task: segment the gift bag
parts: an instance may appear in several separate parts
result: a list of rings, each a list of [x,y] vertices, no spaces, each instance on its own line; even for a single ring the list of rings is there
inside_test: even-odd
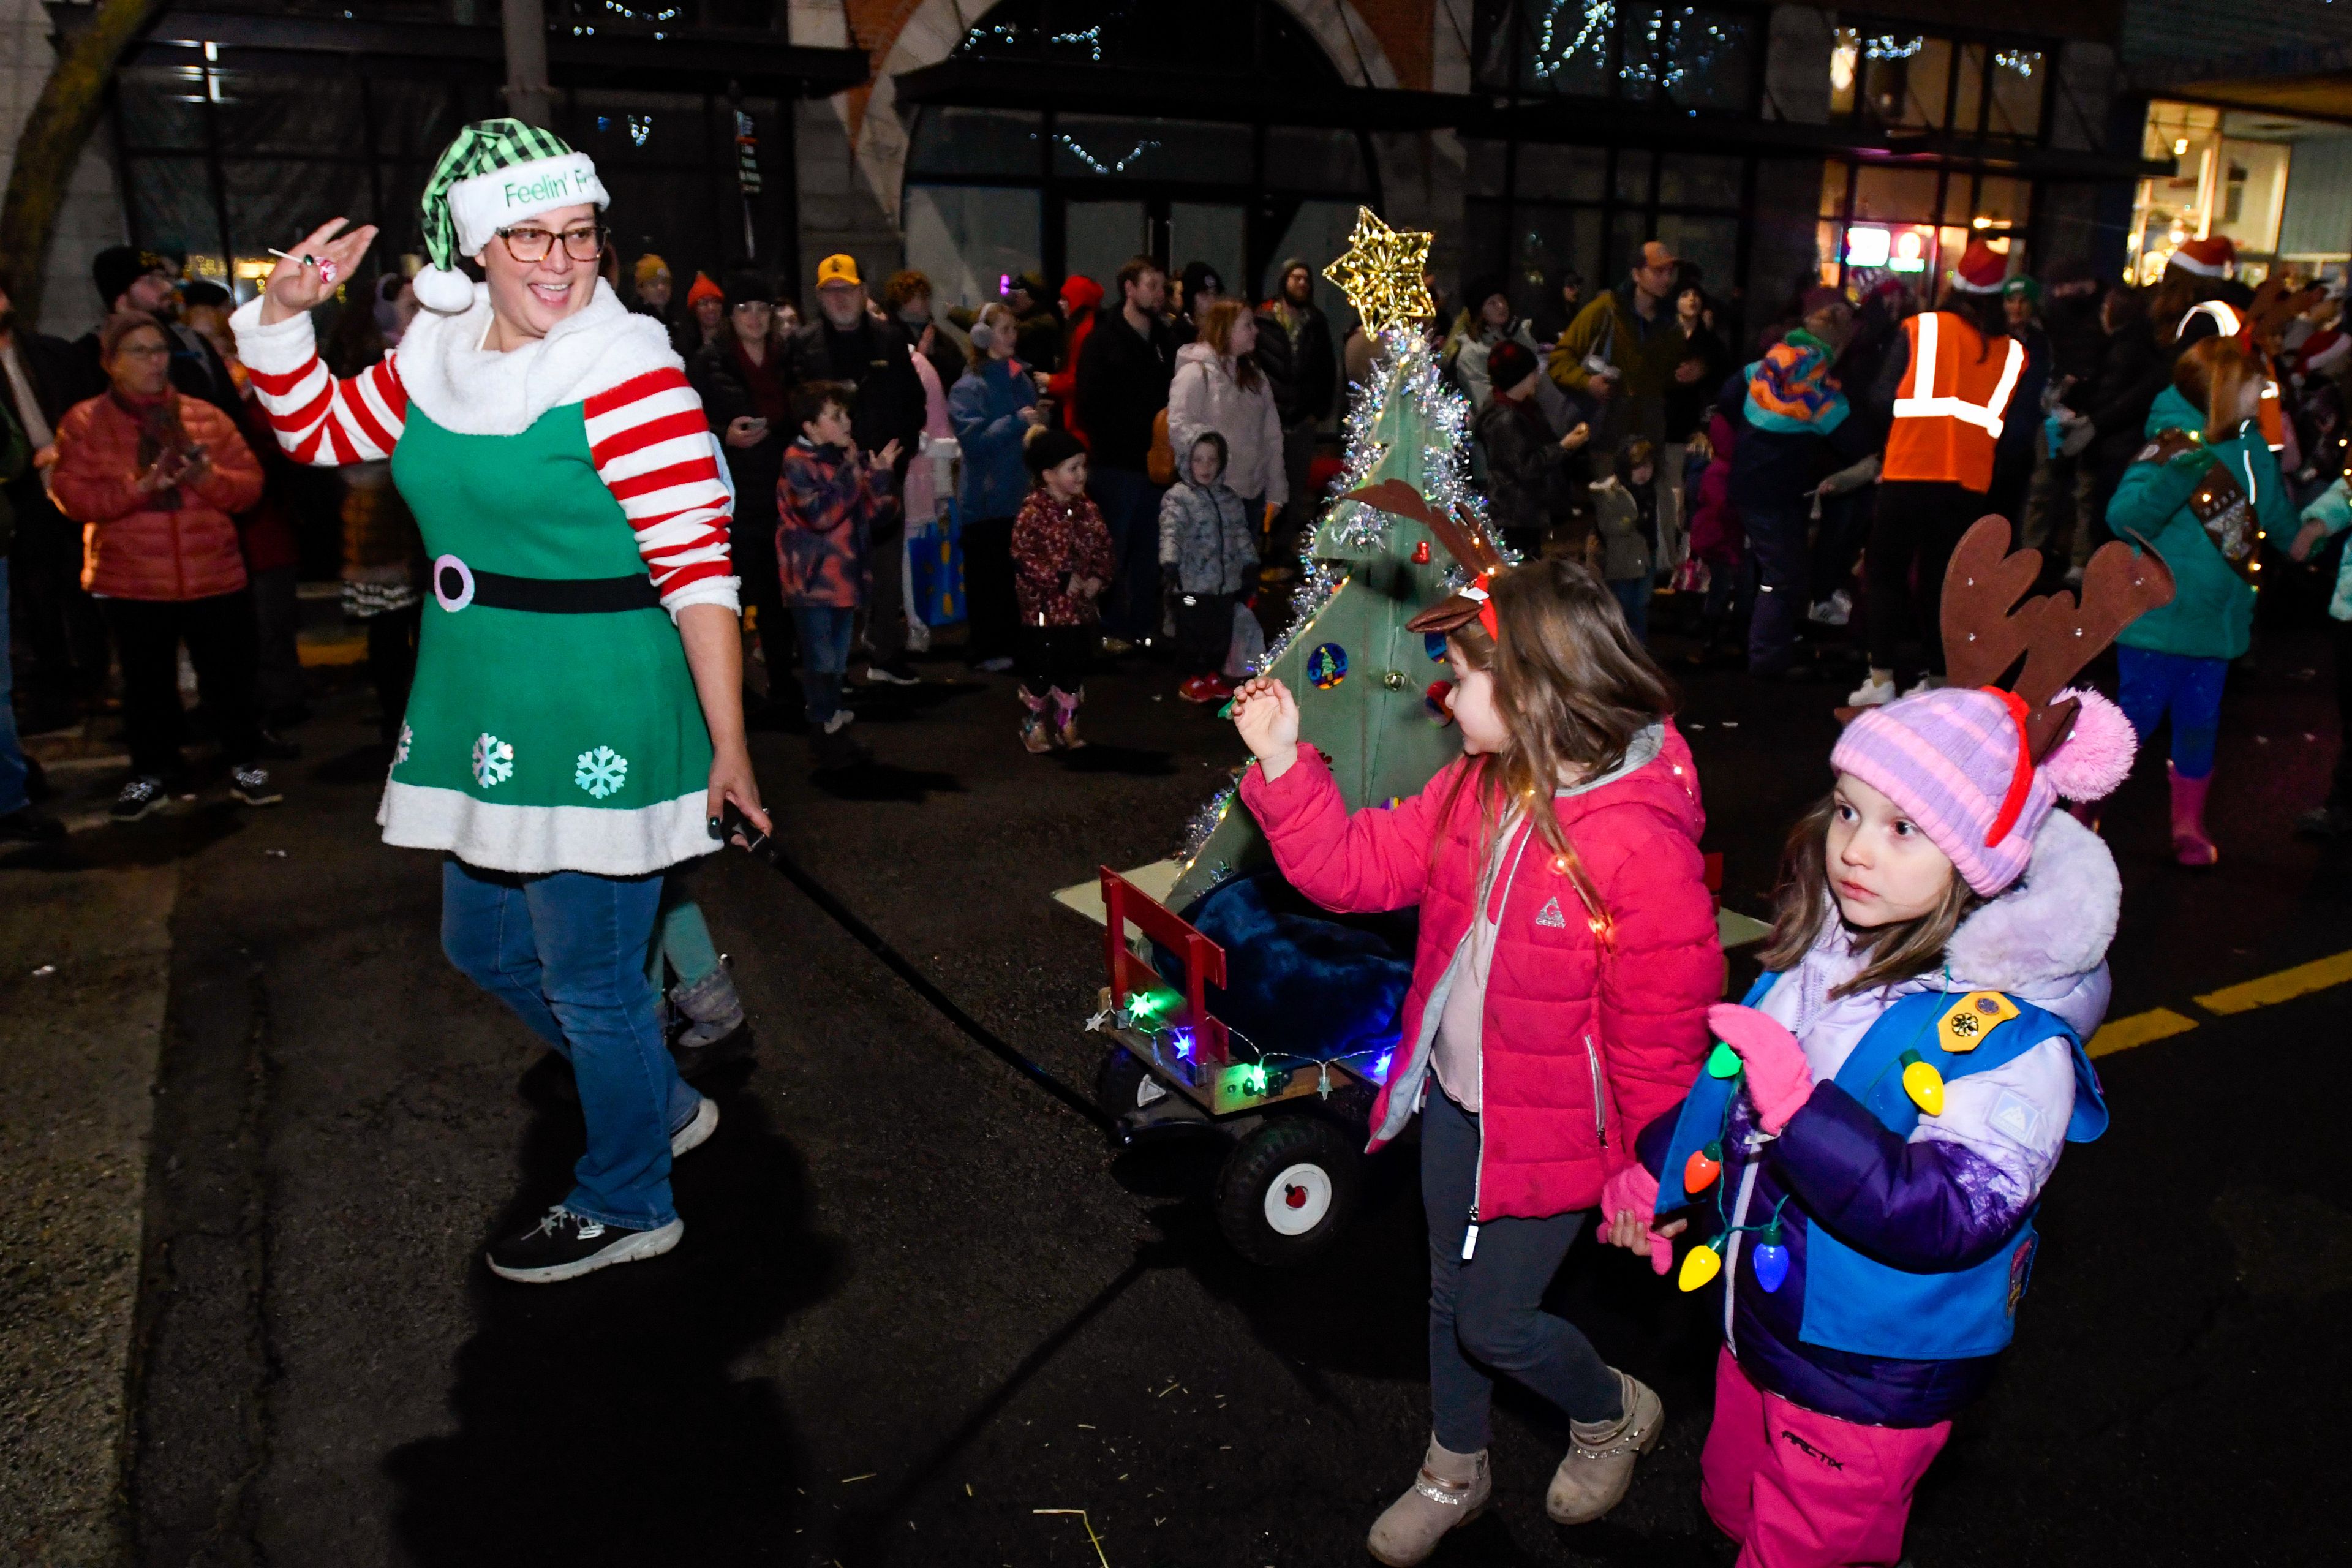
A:
[[[943,515],[929,521],[910,524],[906,534],[912,592],[908,602],[928,626],[955,624],[965,619],[964,569],[961,533],[955,510],[951,505]]]
[[[1234,606],[1233,632],[1226,658],[1222,672],[1226,679],[1238,681],[1250,676],[1257,661],[1263,658],[1266,646],[1262,626],[1247,601],[1237,600]]]

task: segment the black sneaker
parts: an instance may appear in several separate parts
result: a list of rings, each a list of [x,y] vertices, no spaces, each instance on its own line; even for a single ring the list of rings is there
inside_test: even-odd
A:
[[[715,1101],[706,1095],[699,1099],[695,1111],[687,1121],[671,1132],[670,1146],[673,1161],[706,1142],[718,1125],[719,1118]]]
[[[67,837],[68,830],[62,823],[28,805],[14,812],[0,816],[0,841],[47,844],[61,842]]]
[[[282,794],[272,785],[268,770],[256,766],[238,766],[232,768],[231,794],[235,798],[250,806],[264,806],[277,804],[283,800]]]
[[[682,1218],[653,1229],[636,1230],[589,1219],[557,1205],[528,1230],[490,1248],[485,1257],[492,1272],[503,1279],[526,1283],[554,1283],[576,1278],[608,1266],[654,1258],[673,1249],[684,1233]]]
[[[132,778],[123,785],[109,812],[110,819],[120,824],[137,821],[161,805],[166,796],[163,779],[153,775],[139,775]]]

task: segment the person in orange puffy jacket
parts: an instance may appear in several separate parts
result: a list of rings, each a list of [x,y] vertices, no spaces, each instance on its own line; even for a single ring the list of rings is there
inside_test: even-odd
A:
[[[259,806],[279,800],[258,760],[261,737],[252,701],[257,658],[256,622],[234,514],[254,507],[264,489],[260,465],[229,417],[209,404],[180,395],[169,384],[170,344],[158,320],[141,311],[111,317],[100,334],[101,361],[112,384],[109,392],[77,405],[60,422],[49,489],[61,512],[86,526],[85,587],[100,601],[121,654],[131,774],[111,810],[117,820],[135,820],[162,802],[167,780],[179,771],[182,719],[177,685],[177,648],[184,640],[238,800]]]

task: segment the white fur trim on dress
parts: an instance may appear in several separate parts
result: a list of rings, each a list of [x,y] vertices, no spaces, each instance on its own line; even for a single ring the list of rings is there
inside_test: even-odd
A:
[[[720,846],[709,837],[706,793],[698,791],[646,807],[625,810],[583,806],[530,806],[487,803],[460,791],[389,782],[376,816],[387,845],[445,851],[473,866],[527,876],[569,870],[616,877],[645,875],[713,852]]]
[[[436,425],[460,435],[508,436],[520,434],[550,409],[575,403],[656,369],[684,369],[661,322],[628,310],[600,279],[591,303],[557,324],[543,339],[504,353],[481,347],[493,321],[487,284],[476,284],[472,308],[453,315],[419,314],[397,350],[399,373],[409,397]]]
[[[499,230],[563,207],[591,204],[602,210],[611,202],[588,153],[575,152],[557,157],[530,160],[458,180],[448,188],[446,199],[456,230],[458,254],[477,257]]]

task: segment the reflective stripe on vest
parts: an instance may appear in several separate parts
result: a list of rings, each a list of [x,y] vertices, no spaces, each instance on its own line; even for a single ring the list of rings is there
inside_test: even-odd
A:
[[[1933,393],[1937,379],[1940,311],[1917,316],[1917,344],[1906,378],[1916,389],[1924,367],[1930,395],[1897,396],[1893,405],[1893,416],[1898,420],[1908,418],[1951,417],[1983,430],[1997,440],[2004,428],[2003,412],[2026,361],[2025,350],[2015,339],[2005,339],[2007,353],[2003,370],[1987,405],[1979,405],[1953,394]]]

